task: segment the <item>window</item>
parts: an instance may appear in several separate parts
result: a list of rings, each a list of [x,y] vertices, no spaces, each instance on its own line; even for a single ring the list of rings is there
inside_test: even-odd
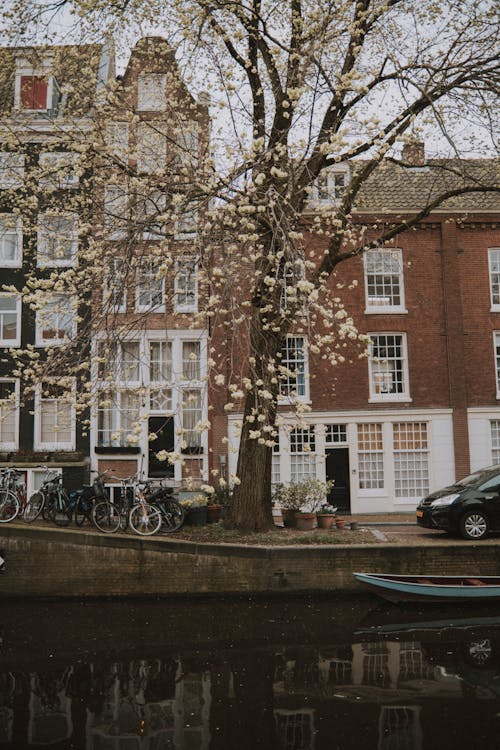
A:
[[[384,488],[383,450],[382,429],[382,424],[358,424],[358,465],[359,489],[379,489]]]
[[[103,447],[123,447],[137,444],[138,440],[136,429],[140,424],[140,395],[134,390],[123,389],[116,391],[103,391],[99,396],[97,414],[97,445]]]
[[[182,378],[188,381],[199,381],[201,378],[201,372],[200,368],[201,364],[201,346],[199,341],[184,341],[182,344]]]
[[[122,341],[119,345],[119,361],[120,365],[119,376],[119,380],[123,382],[139,382],[140,378],[140,345],[138,341]]]
[[[126,308],[126,292],[128,265],[122,258],[115,257],[107,259],[103,299],[104,309],[111,313],[115,313],[125,312]]]
[[[172,411],[172,387],[167,387],[172,381],[172,343],[165,341],[150,341],[150,412],[161,413],[167,413]]]
[[[138,76],[138,102],[137,107],[139,111],[164,111],[166,108],[166,74],[158,73],[145,73]]]
[[[106,123],[105,132],[105,140],[109,154],[113,156],[122,162],[128,161],[129,135],[129,127],[127,122],[114,121]]]
[[[0,379],[0,450],[15,450],[18,446],[18,412],[19,406],[15,380]]]
[[[500,332],[494,332],[494,339],[495,359],[496,377],[496,381],[497,399],[500,399]]]
[[[403,334],[371,334],[371,348],[369,362],[370,388],[370,398],[374,400],[404,400],[409,398],[406,350],[406,342]]]
[[[428,443],[426,423],[397,423],[393,425],[393,439],[395,482],[395,498],[415,500],[428,494],[429,488]]]
[[[35,421],[36,449],[43,450],[65,449],[74,450],[74,425],[75,419],[72,389],[66,388],[51,382],[44,382],[39,386],[35,395]]]
[[[122,239],[127,231],[128,208],[128,191],[126,185],[110,184],[105,186],[104,195],[104,227],[109,231],[109,239]]]
[[[491,305],[493,310],[500,310],[500,248],[494,248],[488,250],[489,262],[490,292],[491,292]]]
[[[136,309],[139,311],[146,311],[150,310],[163,311],[164,299],[164,277],[159,273],[158,263],[155,259],[147,258],[141,258],[138,264],[137,270],[136,293]]]
[[[271,479],[271,485],[274,487],[281,483],[281,461],[280,452],[279,435],[278,433],[273,437],[274,441],[274,444],[272,452]]]
[[[8,294],[0,293],[0,346],[9,347],[19,346],[21,334],[21,295]]]
[[[19,94],[20,108],[27,111],[48,110],[48,80],[46,76],[38,75],[20,75],[20,90]]]
[[[0,214],[0,267],[20,267],[22,262],[22,219],[14,214]]]
[[[291,482],[300,482],[306,479],[316,477],[315,437],[314,427],[310,427],[305,429],[299,428],[293,429],[290,434],[290,450]]]
[[[190,239],[196,234],[198,225],[198,211],[195,209],[191,209],[183,208],[177,215],[175,222],[175,239]]]
[[[287,336],[285,347],[282,353],[280,369],[280,392],[282,396],[297,397],[306,397],[307,393],[306,376],[306,341],[304,336]]]
[[[402,250],[385,248],[368,251],[364,256],[365,272],[366,305],[368,312],[402,311],[404,306],[403,291],[403,279]]]
[[[76,334],[76,306],[74,298],[67,294],[52,294],[47,296],[43,304],[36,314],[36,342],[38,346],[60,345],[66,342]]]
[[[492,464],[496,465],[500,463],[500,420],[492,420],[490,424],[491,434],[491,442]]]
[[[322,171],[316,180],[313,192],[313,200],[321,204],[337,204],[341,200],[348,182],[348,176],[349,174],[347,169],[339,169],[333,170],[330,168]]]
[[[197,263],[195,258],[186,256],[178,260],[174,283],[175,309],[176,312],[196,312],[198,308],[198,293],[197,270]]]
[[[37,265],[42,266],[71,266],[76,258],[78,247],[78,216],[74,213],[55,214],[47,213],[39,215],[38,226]]]
[[[40,176],[39,183],[40,187],[47,189],[64,189],[77,187],[79,182],[79,177],[76,170],[78,157],[76,153],[68,152],[47,152],[40,154],[39,160]]]
[[[202,437],[201,430],[197,428],[202,419],[201,389],[185,389],[182,394],[182,453],[200,453],[202,449]]]
[[[179,126],[178,131],[175,136],[175,152],[173,162],[174,169],[183,170],[192,170],[196,168],[198,159],[199,144],[198,141],[198,132],[196,124],[190,123],[184,123]]]
[[[0,152],[0,189],[15,189],[23,186],[24,173],[25,155],[14,152]]]
[[[166,158],[166,139],[165,134],[152,125],[145,123],[140,123],[138,127],[137,146],[137,170],[142,173],[151,174],[161,171],[165,168]]]
[[[152,190],[146,195],[138,195],[136,205],[136,219],[138,223],[138,228],[142,233],[142,238],[148,240],[165,238],[164,216],[166,208],[166,194],[157,190]]]
[[[325,442],[329,444],[343,444],[347,442],[347,428],[345,424],[327,424],[326,429]]]

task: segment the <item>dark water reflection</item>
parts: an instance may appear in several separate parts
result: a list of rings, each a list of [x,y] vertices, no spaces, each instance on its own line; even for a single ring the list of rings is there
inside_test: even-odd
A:
[[[345,750],[448,750],[500,747],[500,608],[411,608],[385,607],[373,599],[338,599],[242,602],[178,602],[2,604],[0,663],[0,749],[37,747],[90,750]]]

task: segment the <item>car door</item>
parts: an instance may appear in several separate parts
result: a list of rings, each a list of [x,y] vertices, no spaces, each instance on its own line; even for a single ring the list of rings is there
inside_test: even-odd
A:
[[[500,530],[500,473],[493,476],[491,476],[477,488],[482,496],[481,501],[490,521],[491,527],[493,529]]]

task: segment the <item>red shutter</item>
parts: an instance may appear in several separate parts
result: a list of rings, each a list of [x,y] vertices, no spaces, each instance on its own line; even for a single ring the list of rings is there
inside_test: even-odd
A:
[[[31,110],[43,110],[47,109],[47,81],[45,77],[37,76],[21,76],[20,98],[21,108]]]

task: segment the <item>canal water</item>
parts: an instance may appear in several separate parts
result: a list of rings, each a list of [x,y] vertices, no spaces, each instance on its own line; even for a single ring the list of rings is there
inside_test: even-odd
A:
[[[500,747],[500,606],[448,608],[385,605],[372,598],[343,597],[317,599],[155,602],[74,602],[2,603],[0,629],[0,750],[34,747],[91,750],[396,750],[493,750]]]

